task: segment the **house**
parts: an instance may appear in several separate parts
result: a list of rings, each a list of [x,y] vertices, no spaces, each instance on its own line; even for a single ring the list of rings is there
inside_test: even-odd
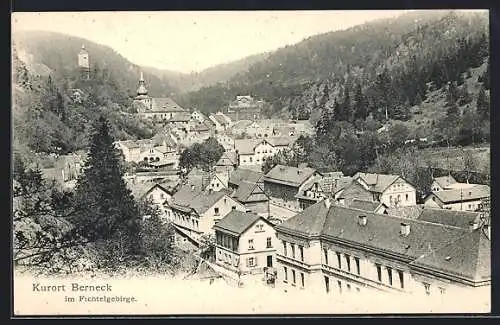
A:
[[[295,212],[300,209],[299,202],[295,195],[300,192],[305,185],[306,187],[310,180],[322,175],[314,169],[306,167],[301,168],[281,165],[277,165],[264,176],[264,189],[270,198],[270,204],[286,208]]]
[[[433,179],[433,182],[431,186],[431,191],[434,191],[432,192],[448,189],[451,184],[454,184],[458,182],[450,175],[449,176],[437,177]]]
[[[277,273],[276,284],[279,289],[289,291],[303,289],[313,293],[337,296],[349,293],[374,294],[385,292],[404,294],[412,294],[423,299],[428,296],[446,299],[456,299],[457,294],[476,291],[480,294],[491,290],[491,239],[488,225],[480,225],[474,230],[374,213],[332,204],[327,199],[313,205],[275,227],[278,239],[281,241],[277,249]]]
[[[221,112],[217,112],[219,113],[209,115],[209,119],[215,124],[215,129],[218,133],[222,133],[226,131],[229,127],[231,123],[231,120]]]
[[[272,138],[268,138],[260,140],[256,139],[235,139],[235,147],[238,157],[238,162],[240,166],[260,166],[268,159],[274,155],[290,147],[295,142],[297,138],[291,137],[276,137]]]
[[[269,198],[264,190],[263,180],[264,174],[259,172],[247,169],[239,168],[232,172],[229,178],[228,186],[232,191],[230,196],[244,205],[247,211],[263,216],[269,216]]]
[[[273,128],[272,135],[275,136],[295,136],[297,132],[296,133],[295,127],[291,126],[281,126]]]
[[[342,172],[332,172],[328,173],[322,173],[322,175],[310,180],[307,184],[304,185],[300,192],[295,195],[299,202],[300,209],[303,210],[309,206],[327,197],[333,197],[335,193],[336,193],[351,183],[352,179],[349,177],[344,176]]]
[[[350,181],[350,182],[336,192],[334,192],[334,198],[336,202],[342,205],[348,206],[353,202],[351,201],[356,199],[366,201],[371,201],[375,202],[376,201],[372,192],[371,192],[358,182],[353,180]]]
[[[214,167],[214,170],[218,173],[223,173],[230,174],[233,170],[237,168],[237,157],[235,152],[233,151],[225,151],[217,162]]]
[[[257,123],[257,122],[253,121],[244,129],[245,134],[249,137],[254,138],[261,138],[271,136],[272,134],[262,127]]]
[[[229,136],[225,134],[217,134],[216,137],[215,137],[218,142],[218,143],[224,147],[225,151],[230,151],[234,152],[235,148],[235,143],[234,139]]]
[[[432,192],[424,199],[424,206],[429,207],[462,211],[474,211],[481,210],[484,206],[484,202],[489,200],[491,193],[489,185],[477,185],[477,184],[471,187],[458,189],[443,190]]]
[[[206,119],[208,118],[202,113],[197,110],[194,110],[191,114],[191,120],[193,120],[201,123],[202,122]]]
[[[373,199],[376,201],[383,202],[387,207],[398,206],[411,206],[416,205],[416,191],[415,187],[406,181],[400,176],[396,175],[382,174],[364,173],[358,172],[352,178],[373,194]]]
[[[214,226],[216,241],[215,249],[216,253],[216,263],[221,266],[243,277],[246,275],[263,274],[267,269],[275,267],[276,261],[276,254],[275,256],[277,241],[276,234],[272,224],[263,217],[256,214],[242,212],[234,210],[230,212],[223,218],[217,222]]]
[[[138,183],[136,182],[127,182],[127,186],[131,191],[134,198],[138,201],[145,199],[147,200],[151,200],[151,203],[155,205],[160,211],[162,217],[166,216],[164,205],[172,196],[174,192],[172,188],[157,183],[147,182]]]
[[[238,136],[242,136],[246,134],[246,129],[253,123],[252,120],[238,120],[232,125],[228,131],[230,133],[233,135]]]
[[[238,95],[235,100],[231,102],[228,106],[228,111],[227,115],[233,119],[231,120],[238,121],[244,119],[256,120],[260,119],[261,111],[263,107],[264,102],[260,100],[255,100],[252,96],[248,95]]]
[[[245,207],[240,203],[228,196],[224,191],[202,190],[193,185],[185,184],[172,197],[169,201],[165,203],[165,209],[167,217],[178,229],[191,238],[198,240],[204,234],[213,234],[213,227],[216,222],[226,216],[230,211],[235,210],[245,212]]]
[[[199,189],[203,190],[207,190],[220,191],[228,187],[228,182],[229,176],[227,172],[204,171],[200,169],[195,167],[186,175],[186,183],[194,186]]]

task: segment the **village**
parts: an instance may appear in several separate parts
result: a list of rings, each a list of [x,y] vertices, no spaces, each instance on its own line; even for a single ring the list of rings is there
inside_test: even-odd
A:
[[[175,244],[194,255],[201,243],[208,240],[213,247],[213,255],[203,260],[204,273],[199,278],[212,282],[221,280],[246,289],[256,282],[284,291],[303,290],[333,294],[378,291],[436,296],[451,295],[459,289],[483,290],[491,285],[490,262],[490,218],[489,214],[490,186],[459,182],[451,176],[435,177],[429,193],[419,197],[414,186],[400,175],[377,174],[360,171],[351,176],[336,170],[321,172],[303,164],[296,167],[277,164],[266,173],[262,171],[263,164],[274,155],[292,147],[299,137],[312,134],[315,128],[306,121],[262,119],[261,112],[264,103],[245,93],[236,97],[228,107],[207,116],[196,110],[181,107],[170,98],[156,98],[149,96],[146,81],[141,73],[134,103],[138,119],[148,119],[163,129],[150,139],[118,141],[114,144],[130,167],[124,177],[135,199],[149,198],[158,208],[164,221],[175,226]],[[224,148],[224,153],[210,170],[194,168],[188,172],[179,167],[181,151],[195,143],[201,143],[212,137]],[[60,156],[55,168],[44,170],[45,175],[70,188],[74,185],[86,159],[83,154]],[[79,62],[84,62],[88,54],[83,47]]]

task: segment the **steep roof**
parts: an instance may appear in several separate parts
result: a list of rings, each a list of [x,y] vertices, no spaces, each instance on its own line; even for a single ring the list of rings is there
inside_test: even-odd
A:
[[[308,236],[318,236],[322,233],[326,219],[329,209],[325,206],[325,201],[320,201],[304,210],[291,218],[283,222],[276,227],[276,230],[280,230],[289,231],[296,233],[302,234]]]
[[[298,138],[299,137],[293,136],[282,136],[280,137],[270,137],[265,139],[265,141],[269,142],[272,146],[276,147],[277,146],[287,146],[295,142]]]
[[[151,111],[154,112],[182,112],[186,111],[170,98],[166,97],[168,98],[152,98],[152,104]]]
[[[438,191],[433,192],[429,195],[435,195],[441,202],[445,203],[449,203],[465,201],[476,200],[490,197],[491,193],[489,185],[476,185],[470,188],[462,189],[458,189]]]
[[[265,201],[269,199],[267,197],[257,183],[243,180],[239,185],[235,191],[230,196],[241,202],[246,203],[248,202]]]
[[[222,155],[221,157],[216,164],[216,166],[233,166],[237,164],[236,155],[234,152],[229,152],[225,151]]]
[[[387,213],[391,215],[412,219],[417,219],[420,215],[423,209],[423,205],[416,205],[414,206],[410,206],[388,207],[387,209]]]
[[[418,215],[418,220],[436,223],[467,229],[469,228],[470,223],[479,221],[481,213],[476,212],[460,211],[441,209],[426,208],[421,210],[419,217]]]
[[[254,148],[263,140],[251,139],[235,139],[235,150],[240,154],[253,154],[254,152]]]
[[[447,175],[449,176],[436,177],[434,180],[440,187],[444,189],[448,187],[448,186],[457,182],[451,175]]]
[[[385,174],[365,173],[357,172],[353,177],[355,180],[359,178],[366,182],[368,186],[370,191],[378,193],[382,193],[401,176],[395,175]]]
[[[239,167],[240,168],[238,168],[231,172],[229,179],[229,183],[238,186],[244,181],[256,183],[261,181],[264,176],[263,172],[259,172],[252,170]]]
[[[236,235],[240,235],[258,220],[260,219],[265,220],[265,219],[256,214],[247,212],[243,212],[235,210],[232,210],[212,228],[219,230],[228,231]]]
[[[178,192],[173,195],[169,205],[173,208],[186,212],[193,210],[199,214],[201,214],[205,212],[223,197],[226,195],[225,192],[211,191],[204,191],[197,188],[193,188],[188,184],[181,186]]]
[[[172,189],[170,189],[157,183],[146,182],[136,183],[131,182],[127,182],[127,187],[131,190],[132,194],[136,199],[140,199],[143,197],[152,190],[157,187],[169,194],[173,193],[172,192]]]
[[[264,181],[276,183],[297,187],[303,184],[307,179],[315,174],[317,170],[307,167],[301,168],[282,165],[277,165],[269,171],[264,177]]]
[[[355,181],[351,181],[351,183],[344,187],[338,197],[338,198],[343,199],[354,199],[369,200],[373,200],[373,194],[363,187],[362,185]]]

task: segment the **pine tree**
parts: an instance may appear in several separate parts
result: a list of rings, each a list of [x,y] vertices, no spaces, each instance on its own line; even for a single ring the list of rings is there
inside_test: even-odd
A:
[[[122,177],[123,173],[119,161],[119,154],[113,143],[113,139],[111,135],[109,122],[102,115],[94,124],[94,131],[90,139],[90,148],[84,171],[78,181],[75,191],[74,199],[75,213],[73,220],[82,235],[92,241],[117,242],[126,243],[120,247],[128,252],[136,248],[140,223],[140,214],[132,196]]]

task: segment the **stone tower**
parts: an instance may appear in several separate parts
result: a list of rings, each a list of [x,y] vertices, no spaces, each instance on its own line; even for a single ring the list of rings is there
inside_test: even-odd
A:
[[[146,110],[151,108],[151,98],[152,97],[148,96],[148,91],[145,85],[145,83],[142,71],[141,72],[139,83],[139,86],[137,90],[137,95],[134,99],[134,102],[142,104],[143,105],[139,105],[138,110],[139,111]]]
[[[82,47],[78,55],[78,66],[80,70],[80,75],[82,79],[90,79],[90,70],[89,55],[87,51],[86,50],[84,45],[82,45]]]

